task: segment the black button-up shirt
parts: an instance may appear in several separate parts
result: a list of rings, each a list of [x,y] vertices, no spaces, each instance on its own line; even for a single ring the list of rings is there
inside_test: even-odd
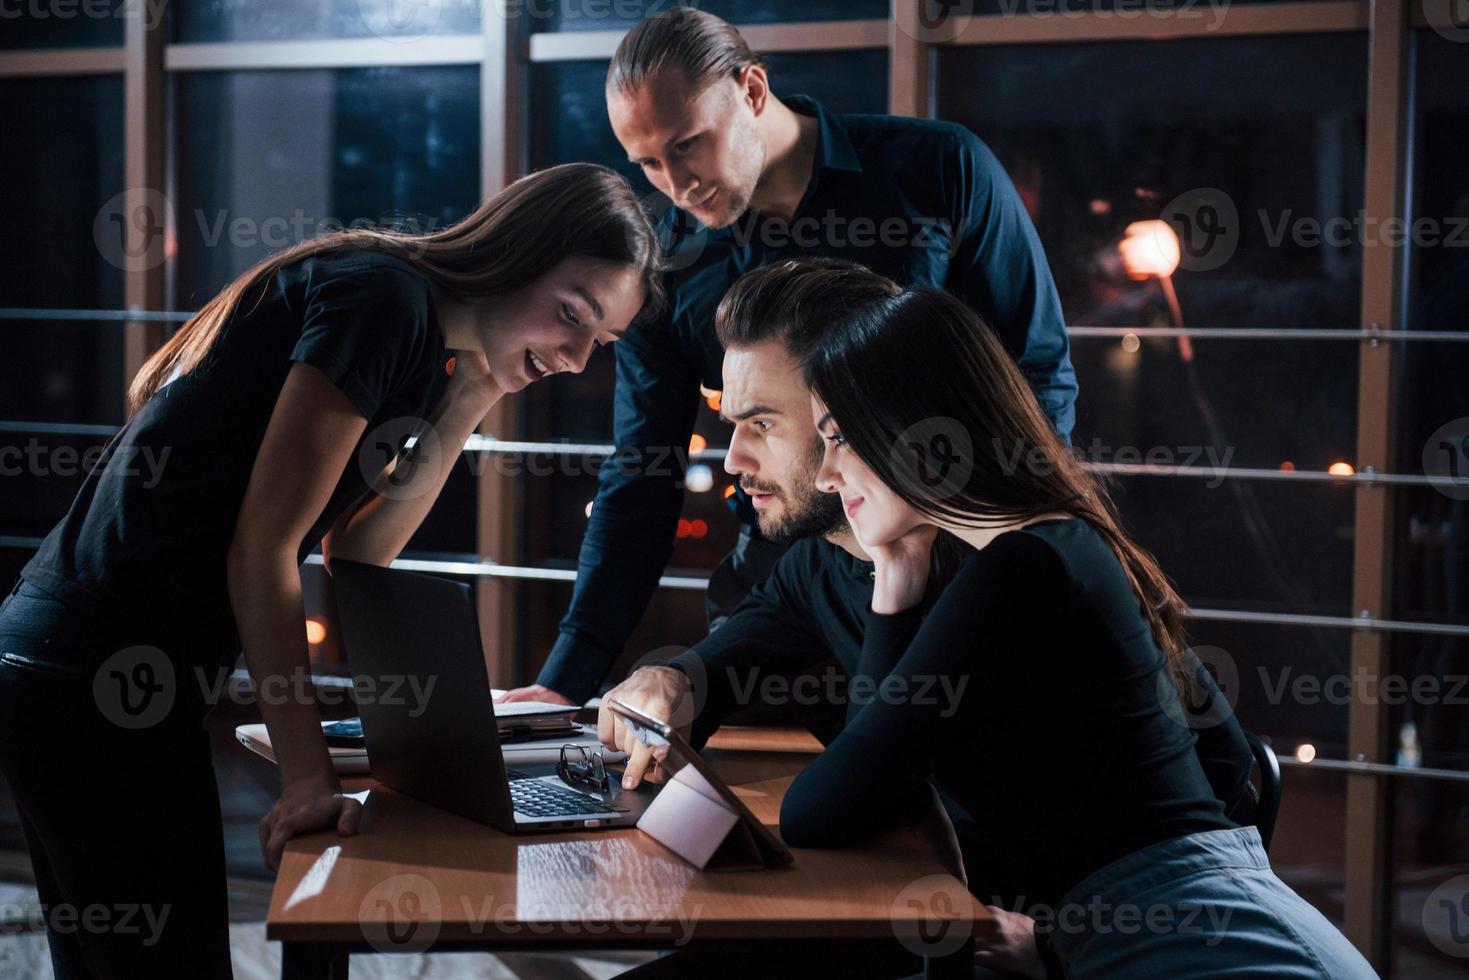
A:
[[[812,177],[790,222],[749,211],[730,227],[711,230],[674,208],[661,223],[669,245],[669,308],[659,320],[642,324],[614,347],[617,365],[614,425],[616,452],[601,469],[598,493],[582,546],[572,604],[539,682],[579,702],[592,695],[639,620],[671,553],[683,492],[683,462],[700,402],[699,387],[722,388],[722,351],[712,324],[719,299],[742,273],[802,254],[854,260],[903,284],[940,286],[960,297],[985,318],[1017,361],[1058,433],[1069,441],[1077,389],[1060,303],[1041,245],[1016,190],[993,153],[974,134],[958,124],[895,116],[833,113],[806,96],[787,98],[790,109],[817,118],[819,128]],[[732,500],[742,521],[754,525],[754,510],[741,492]]]

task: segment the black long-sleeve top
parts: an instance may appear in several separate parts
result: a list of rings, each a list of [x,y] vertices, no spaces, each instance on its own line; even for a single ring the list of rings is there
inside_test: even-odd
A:
[[[1076,883],[1105,864],[1148,845],[1187,834],[1234,827],[1196,751],[1196,737],[1173,689],[1164,660],[1117,558],[1093,526],[1081,519],[1042,521],[1001,535],[967,558],[925,616],[917,607],[891,616],[867,612],[864,639],[853,676],[914,695],[946,678],[957,697],[877,696],[860,705],[853,698],[844,730],[795,781],[782,804],[781,833],[794,847],[842,847],[915,818],[929,778],[979,825],[964,852],[971,888],[985,896],[1026,896],[1028,902],[1055,903]],[[1236,760],[1233,778],[1241,791],[1250,771],[1248,747],[1234,718],[1199,731]]]
[[[847,675],[887,676],[880,664],[895,666],[923,619],[920,607],[889,618],[871,613],[874,565],[822,539],[809,538],[792,545],[770,574],[717,630],[669,663],[692,678],[700,710],[693,721],[692,742],[700,747],[728,713],[770,696],[825,696],[827,691],[790,691],[786,684],[808,667],[834,656]],[[1254,802],[1248,786],[1253,759],[1236,718],[1221,712],[1222,722],[1188,732],[1181,720],[1169,734],[1169,752],[1188,744],[1213,794],[1229,814],[1247,813]],[[971,555],[933,605],[933,613],[951,616],[954,605],[964,605],[980,573],[1000,577],[1036,569],[1058,580],[1063,576],[1040,536],[1094,539],[1094,534],[1046,522],[996,540],[988,549]],[[1026,658],[1042,681],[1031,699],[1056,690],[1066,665],[1048,638],[1072,588],[1054,581],[1018,587],[1026,602],[1011,607],[1026,620],[1013,628],[1026,639],[1012,648],[1012,657]],[[999,899],[1013,883],[986,884],[980,874],[996,836],[996,817],[1004,818],[1009,799],[965,791],[958,798],[949,788],[965,789],[964,780],[936,780],[965,855],[971,886]],[[879,765],[865,761],[855,742],[838,740],[830,746],[857,758],[870,796],[880,788],[885,802],[863,816],[872,825],[853,830],[851,840],[887,821],[905,820],[912,782],[878,778]],[[973,632],[954,652],[969,651],[976,663],[963,663],[970,677],[962,692],[961,708],[994,697],[1006,702],[1015,692],[1002,670],[997,674],[976,658],[999,647]],[[1134,633],[1145,624],[1123,578],[1106,592],[1124,619],[1131,609]],[[792,797],[791,820],[824,821],[819,796]],[[1085,566],[1122,573],[1104,542],[1094,541]],[[1088,752],[1095,731],[1051,728],[1050,746],[1072,738]],[[1212,676],[1196,663],[1197,703],[1222,696]],[[1037,708],[1033,718],[1011,733],[1011,745],[1024,745],[1048,708]],[[1008,557],[1016,550],[1031,552],[1031,560],[1014,565]],[[825,759],[803,780],[820,779],[830,760]],[[1064,686],[1087,691],[1083,676]],[[781,827],[803,841],[802,826]],[[1138,645],[1133,655],[1163,657],[1155,648],[1150,655]],[[863,728],[882,719],[877,716],[855,728],[860,740]],[[991,606],[1009,614],[1008,598]],[[1024,888],[1013,895],[1035,895]]]
[[[579,702],[595,693],[645,609],[670,555],[683,496],[684,453],[695,425],[701,385],[721,389],[722,349],[713,330],[713,315],[720,298],[741,274],[774,262],[808,254],[855,260],[903,285],[925,284],[950,290],[984,316],[1025,374],[1056,431],[1066,440],[1072,430],[1077,384],[1058,295],[1039,239],[1010,178],[989,148],[971,132],[954,123],[889,116],[832,113],[814,99],[793,95],[785,100],[793,111],[817,118],[818,136],[810,184],[789,223],[751,211],[730,227],[710,230],[676,208],[666,213],[661,227],[672,250],[666,281],[672,301],[664,316],[640,326],[614,347],[617,369],[613,430],[616,451],[601,468],[596,502],[582,543],[572,603],[538,682]],[[742,523],[754,525],[754,510],[741,490],[733,500]]]

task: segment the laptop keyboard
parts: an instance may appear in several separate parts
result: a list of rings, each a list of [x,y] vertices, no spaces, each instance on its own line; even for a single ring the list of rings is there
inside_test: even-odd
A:
[[[624,812],[626,807],[602,802],[582,793],[560,788],[541,780],[519,779],[509,783],[514,808],[517,812],[534,817],[592,814],[612,811]]]

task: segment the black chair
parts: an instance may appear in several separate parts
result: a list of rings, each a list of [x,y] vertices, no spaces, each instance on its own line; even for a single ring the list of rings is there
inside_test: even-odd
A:
[[[1244,732],[1259,771],[1259,784],[1254,823],[1259,833],[1264,849],[1268,852],[1270,847],[1281,798],[1281,771],[1278,759],[1272,748],[1258,736],[1249,732]]]

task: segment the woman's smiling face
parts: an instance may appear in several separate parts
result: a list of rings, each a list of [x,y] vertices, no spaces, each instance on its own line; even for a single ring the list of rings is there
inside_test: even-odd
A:
[[[565,371],[581,373],[594,349],[620,339],[640,309],[645,296],[637,270],[630,266],[570,255],[534,281],[488,305],[478,323],[490,373],[505,392],[515,392],[550,375]]]
[[[891,490],[846,443],[837,424],[818,397],[811,395],[813,421],[824,441],[824,454],[817,475],[817,488],[823,492],[839,494],[847,520],[859,542],[866,548],[882,547],[890,544],[929,520]]]

